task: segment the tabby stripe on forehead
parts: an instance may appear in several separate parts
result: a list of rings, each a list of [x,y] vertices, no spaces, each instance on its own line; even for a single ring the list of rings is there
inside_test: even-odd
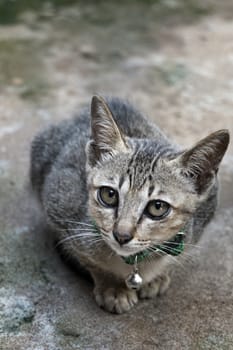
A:
[[[156,163],[157,165],[157,161],[161,155],[160,150],[161,152],[162,147],[165,147],[162,145],[157,145],[157,148],[153,151],[157,153],[154,159],[153,160],[152,164],[151,165],[151,170],[153,173]]]
[[[147,180],[146,176],[140,185],[139,188],[140,189],[143,187]]]
[[[123,174],[120,178],[119,183],[119,188],[120,190],[125,180]]]
[[[128,164],[128,169],[131,167],[134,162],[137,155],[140,149],[141,145],[136,145],[136,148]]]
[[[152,184],[150,187],[149,185],[148,196],[150,197],[153,192],[155,188],[154,184],[153,186]]]
[[[132,175],[130,170],[128,167],[127,172],[128,177],[129,175],[129,186],[131,189],[132,181]]]
[[[140,147],[137,147],[136,151],[135,151],[130,160],[128,166],[127,174],[129,175],[130,188],[132,188],[132,187],[134,180],[135,174],[134,163],[136,159],[136,157],[139,151]]]
[[[158,154],[154,159],[151,166],[151,171],[153,174],[154,170],[155,166],[156,166],[157,162],[160,157],[160,154]]]

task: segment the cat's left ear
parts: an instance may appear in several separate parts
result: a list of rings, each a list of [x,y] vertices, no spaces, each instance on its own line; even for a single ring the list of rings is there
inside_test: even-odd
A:
[[[188,178],[193,182],[196,189],[199,193],[203,193],[208,187],[211,183],[214,176],[217,172],[221,161],[225,153],[229,143],[229,139],[230,139],[228,130],[220,130],[213,133],[208,136],[200,141],[193,147],[182,154],[175,160],[178,163],[181,174]]]
[[[86,148],[87,158],[88,162],[90,166],[94,166],[97,162],[102,160],[107,155],[112,155],[118,152],[126,152],[128,147],[127,146],[123,135],[121,131],[117,125],[110,109],[104,100],[104,99],[98,96],[93,96],[91,106],[91,141],[89,141]]]

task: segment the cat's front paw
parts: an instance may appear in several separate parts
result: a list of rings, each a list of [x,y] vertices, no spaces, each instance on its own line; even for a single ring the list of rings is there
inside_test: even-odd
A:
[[[130,310],[138,301],[138,299],[136,291],[127,289],[125,288],[115,287],[117,288],[108,288],[104,290],[101,291],[99,288],[95,288],[94,291],[95,300],[99,306],[110,312],[120,314]]]
[[[166,292],[170,284],[170,278],[167,274],[158,277],[149,283],[144,285],[139,291],[138,294],[140,299],[148,299],[156,297],[157,295],[161,295]]]

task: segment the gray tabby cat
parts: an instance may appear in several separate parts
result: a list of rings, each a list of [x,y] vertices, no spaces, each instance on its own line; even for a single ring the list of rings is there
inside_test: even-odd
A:
[[[151,298],[165,292],[169,285],[168,269],[176,260],[188,243],[197,242],[205,226],[212,217],[216,208],[218,184],[217,179],[218,168],[229,142],[229,134],[227,130],[220,130],[206,137],[189,150],[183,150],[166,138],[158,128],[147,120],[131,105],[119,99],[114,98],[105,100],[94,95],[90,113],[87,108],[75,119],[65,121],[39,134],[32,143],[31,162],[31,183],[41,202],[48,223],[56,233],[56,238],[65,253],[78,261],[91,275],[94,281],[94,294],[97,304],[110,312],[123,313],[137,304],[139,298]]]

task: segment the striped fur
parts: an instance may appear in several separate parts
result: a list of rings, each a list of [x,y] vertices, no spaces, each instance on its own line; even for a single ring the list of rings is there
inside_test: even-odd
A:
[[[59,246],[66,255],[77,261],[91,273],[95,284],[94,293],[96,302],[110,312],[122,313],[130,309],[141,298],[147,298],[163,292],[168,286],[169,280],[166,274],[167,269],[175,259],[171,260],[166,254],[152,253],[150,259],[139,263],[138,267],[144,282],[139,292],[129,290],[124,281],[132,270],[121,257],[133,255],[146,249],[152,250],[153,246],[169,240],[182,228],[186,234],[186,243],[195,242],[199,239],[205,226],[213,216],[217,202],[217,171],[229,141],[229,134],[225,129],[212,134],[187,151],[172,143],[161,131],[130,104],[117,98],[105,99],[95,96],[92,101],[91,109],[85,109],[77,117],[50,128],[36,136],[32,144],[30,174],[32,186],[42,205],[47,222],[52,228]],[[163,201],[169,208],[161,219],[156,219],[148,213],[148,206],[158,201]],[[100,197],[100,187],[110,187],[116,198],[116,204],[113,208],[105,205]]]

